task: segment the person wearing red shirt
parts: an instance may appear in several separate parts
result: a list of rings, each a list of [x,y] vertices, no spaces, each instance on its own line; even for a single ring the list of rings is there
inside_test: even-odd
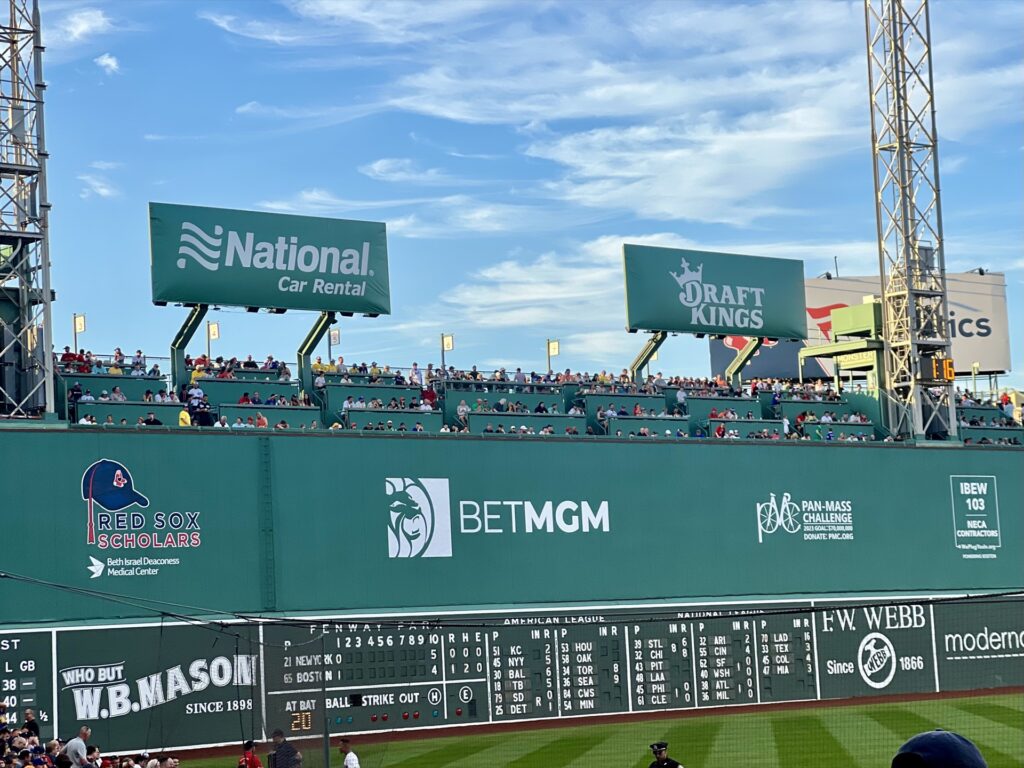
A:
[[[255,751],[254,741],[248,740],[243,745],[244,751],[243,755],[238,762],[238,768],[262,768],[261,762]]]

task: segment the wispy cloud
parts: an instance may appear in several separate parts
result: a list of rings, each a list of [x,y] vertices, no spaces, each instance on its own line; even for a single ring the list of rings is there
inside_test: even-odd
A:
[[[117,197],[120,192],[109,180],[99,175],[87,174],[77,176],[78,180],[83,182],[85,186],[80,190],[80,197],[84,199],[88,199],[92,197],[107,198]]]
[[[104,53],[93,59],[94,63],[108,75],[116,74],[120,72],[120,65],[118,59],[110,53]]]
[[[114,31],[115,27],[110,17],[101,9],[88,7],[74,10],[59,18],[50,27],[52,33],[47,36],[47,44],[52,46],[63,47],[83,42],[100,35]]]
[[[409,158],[382,158],[371,163],[359,167],[359,172],[375,180],[388,182],[392,182],[427,185],[450,184],[459,181],[441,169],[437,168],[419,168],[416,162]]]
[[[311,188],[301,191],[290,198],[256,202],[257,207],[275,212],[323,215],[343,215],[347,212],[361,211],[379,209],[383,210],[398,207],[433,202],[433,198],[413,198],[374,200],[361,200],[341,198],[322,188]]]
[[[90,163],[89,167],[97,170],[106,171],[113,170],[122,167],[124,163],[117,161],[104,161],[98,160]]]
[[[224,31],[240,37],[281,46],[327,44],[331,39],[310,26],[300,27],[274,21],[240,18],[234,15],[203,11],[198,14],[199,18],[208,21]]]

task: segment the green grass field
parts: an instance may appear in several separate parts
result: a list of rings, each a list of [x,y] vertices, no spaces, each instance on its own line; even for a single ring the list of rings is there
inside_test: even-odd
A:
[[[395,741],[356,745],[362,768],[484,768],[492,765],[513,768],[646,768],[652,758],[645,746],[659,739],[670,742],[669,754],[688,768],[887,768],[898,746],[915,733],[940,727],[966,734],[978,745],[991,768],[1024,768],[1024,695],[1001,695],[860,706],[845,706],[706,715],[575,727]],[[187,762],[187,768],[235,768],[236,757]],[[320,766],[319,755],[310,754],[306,764]],[[342,760],[335,749],[331,764],[338,768]]]

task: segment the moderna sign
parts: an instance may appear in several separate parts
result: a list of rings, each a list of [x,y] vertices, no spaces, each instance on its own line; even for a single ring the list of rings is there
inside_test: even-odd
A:
[[[391,313],[385,224],[376,222],[353,221],[156,203],[150,203],[153,302],[177,302],[385,314]]]

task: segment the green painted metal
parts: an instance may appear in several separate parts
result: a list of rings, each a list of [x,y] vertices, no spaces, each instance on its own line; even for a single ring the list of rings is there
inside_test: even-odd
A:
[[[335,321],[336,315],[331,310],[320,313],[306,337],[300,345],[297,352],[297,373],[303,391],[312,392],[314,375],[311,365],[311,355]]]
[[[188,382],[191,372],[185,364],[186,348],[201,325],[209,309],[208,304],[199,304],[192,306],[184,322],[172,341],[170,349],[172,383],[175,388],[179,388]]]
[[[407,430],[411,431],[416,424],[420,423],[426,432],[433,433],[439,433],[443,423],[442,413],[437,411],[402,410],[382,409],[354,409],[347,412],[347,425],[355,424],[360,430],[368,424],[376,425],[383,422],[386,428],[388,420],[392,422],[392,426],[397,430],[400,424],[404,424]]]
[[[153,302],[179,302],[231,306],[390,314],[390,294],[385,223],[354,221],[191,206],[150,203],[150,220]]]
[[[122,418],[126,419],[129,425],[135,425],[140,417],[144,419],[152,412],[161,423],[168,426],[177,425],[178,421],[178,415],[182,407],[180,403],[170,403],[110,402],[96,401],[94,402],[80,402],[76,408],[76,418],[80,419],[86,415],[93,415],[99,424],[105,423],[107,415],[111,416],[115,424],[119,424]]]
[[[765,339],[759,337],[751,337],[743,347],[737,353],[735,357],[726,368],[725,377],[730,383],[733,389],[738,390],[741,388],[743,368],[757,353],[763,344]]]
[[[264,402],[271,394],[284,396],[289,399],[300,392],[299,384],[295,381],[252,381],[232,379],[221,379],[204,377],[195,381],[207,396],[210,403],[213,407],[238,404],[239,399],[246,393],[251,397],[257,393]]]
[[[59,543],[60,557],[26,560],[13,549],[0,556],[0,569],[62,584],[124,594],[130,605],[0,579],[0,624],[148,616],[151,612],[135,601],[164,600],[204,612],[312,611],[412,609],[418,606],[481,606],[673,599],[712,599],[756,594],[974,591],[1024,588],[1024,454],[1019,449],[942,449],[893,444],[851,445],[731,443],[727,441],[503,440],[467,436],[305,435],[176,430],[72,430],[66,433],[8,429],[0,432],[0,451],[20,483],[4,488],[4,508],[30,516],[38,538]],[[121,463],[149,506],[125,508],[120,518],[94,504],[97,543],[89,544],[82,476],[100,458]],[[404,505],[432,523],[429,537],[406,539],[409,529],[391,526],[390,511],[397,481],[409,488]],[[602,567],[647,549],[652,539],[671,543],[672,557],[660,560],[656,580],[643,569]],[[954,510],[982,504],[986,534],[973,538],[954,526]],[[735,482],[751,466],[771,466],[754,481]],[[94,579],[93,558],[104,567]]]
[[[800,261],[659,247],[625,244],[623,248],[626,289],[627,329],[725,334],[800,339],[806,338],[803,265]]]
[[[282,420],[288,423],[290,427],[299,428],[304,425],[308,428],[313,421],[321,422],[321,412],[319,408],[309,407],[236,405],[219,405],[218,410],[219,415],[225,417],[231,426],[235,423],[236,418],[241,418],[244,424],[250,416],[255,422],[258,413],[263,415],[268,421],[270,428]]]
[[[564,435],[566,428],[570,426],[575,427],[582,435],[586,430],[586,419],[581,416],[570,416],[566,414],[499,413],[471,413],[468,418],[470,431],[475,434],[482,434],[489,423],[496,430],[500,424],[507,432],[512,428],[527,426],[537,431],[550,424],[554,427],[556,435]]]
[[[647,339],[629,368],[631,380],[636,383],[641,382],[643,377],[642,371],[646,367],[668,337],[668,333],[664,331],[654,331]]]

